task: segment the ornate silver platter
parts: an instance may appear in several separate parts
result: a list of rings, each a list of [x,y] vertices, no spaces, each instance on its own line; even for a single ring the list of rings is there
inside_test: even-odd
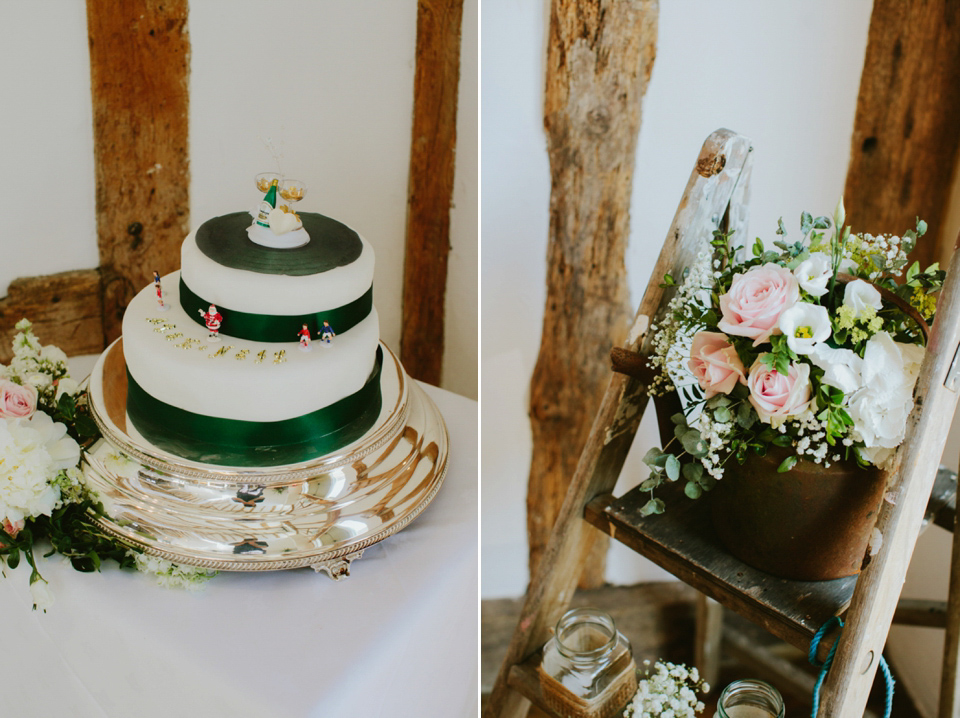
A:
[[[449,437],[439,410],[414,381],[410,381],[398,359],[383,344],[384,361],[381,379],[382,410],[374,426],[361,438],[337,452],[299,464],[257,469],[223,467],[188,461],[157,448],[140,436],[126,420],[126,373],[121,339],[113,343],[98,361],[90,378],[89,391],[92,413],[103,435],[85,454],[82,466],[87,484],[103,501],[107,516],[98,523],[123,541],[171,561],[218,570],[253,571],[287,569],[311,566],[337,579],[349,574],[349,565],[369,546],[404,528],[429,504],[445,479]]]

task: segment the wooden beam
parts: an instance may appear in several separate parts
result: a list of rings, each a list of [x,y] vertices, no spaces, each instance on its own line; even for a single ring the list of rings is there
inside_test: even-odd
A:
[[[10,285],[7,296],[0,300],[0,363],[8,363],[12,357],[11,341],[16,333],[15,324],[25,317],[33,323],[34,332],[43,345],[54,344],[70,355],[97,353],[103,349],[101,286],[100,275],[97,270],[77,270],[39,277],[15,279]]]
[[[544,117],[551,174],[551,189],[546,302],[539,355],[531,382],[530,414],[533,433],[533,453],[527,499],[530,570],[533,576],[544,551],[609,378],[607,354],[611,346],[624,342],[631,315],[624,257],[629,231],[629,212],[635,152],[641,117],[641,103],[651,74],[656,51],[658,5],[651,0],[577,2],[573,0],[553,0],[550,13]],[[599,535],[580,586],[588,587],[602,584],[607,541]]]
[[[449,226],[454,182],[457,108],[459,82],[460,40],[463,0],[418,0],[413,122],[408,191],[400,360],[411,377],[436,385],[440,384],[444,347],[444,325],[448,254],[450,250]]]
[[[900,0],[874,0],[852,139],[850,163],[844,193],[848,222],[855,231],[898,233],[913,228],[917,215],[928,222],[931,233],[921,241],[913,256],[924,266],[947,257],[958,227],[943,227],[960,141],[955,119],[960,115],[960,4],[947,0],[904,2]]]
[[[90,54],[96,184],[96,211],[103,296],[103,325],[107,342],[119,336],[123,312],[135,293],[151,281],[153,269],[165,274],[179,267],[179,247],[189,229],[188,99],[189,39],[187,31],[188,0],[127,0],[119,4],[87,0],[87,14]]]

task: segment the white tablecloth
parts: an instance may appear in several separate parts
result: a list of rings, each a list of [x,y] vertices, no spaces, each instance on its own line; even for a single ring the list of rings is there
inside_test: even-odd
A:
[[[6,715],[132,718],[219,717],[453,718],[478,715],[478,597],[477,402],[424,385],[446,419],[450,437],[449,475],[436,498],[408,528],[372,547],[351,567],[351,576],[338,583],[310,569],[260,573],[220,573],[199,593],[158,587],[151,577],[106,566],[100,574],[79,574],[57,556],[39,565],[57,600],[47,614],[32,611],[26,563],[0,580],[0,681],[3,710]]]

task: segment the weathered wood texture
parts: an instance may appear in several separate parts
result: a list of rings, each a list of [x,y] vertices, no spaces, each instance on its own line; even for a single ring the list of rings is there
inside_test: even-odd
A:
[[[960,253],[955,252],[939,302],[938,311],[915,391],[916,406],[908,418],[905,439],[899,448],[889,474],[888,495],[893,500],[883,502],[876,526],[883,536],[882,546],[859,576],[848,613],[848,620],[839,640],[836,654],[826,682],[818,717],[853,716],[861,713],[874,677],[924,515],[959,395],[944,384],[960,342]]]
[[[530,703],[508,684],[512,667],[525,661],[543,645],[568,604],[589,556],[589,539],[594,529],[583,520],[584,507],[595,496],[612,492],[649,400],[641,381],[614,373],[608,376],[608,384],[541,563],[528,588],[519,622],[484,714],[488,718],[520,718]],[[647,334],[650,317],[661,317],[671,293],[659,286],[664,273],[678,275],[693,262],[711,231],[719,226],[742,174],[748,175],[750,141],[727,130],[719,130],[706,139],[697,166],[711,166],[711,170],[693,171],[623,347],[631,351],[651,352],[652,340]]]
[[[135,293],[151,281],[153,269],[163,274],[175,270],[179,264],[179,247],[189,228],[188,93],[189,43],[187,28],[188,0],[129,0],[120,4],[87,0],[87,10],[91,71],[96,187],[96,211],[103,292],[103,329],[107,342],[119,337],[122,314]]]
[[[626,335],[630,313],[624,256],[628,236],[631,187],[642,100],[651,74],[656,50],[658,7],[656,0],[599,1],[554,0],[550,14],[544,118],[551,175],[551,189],[546,301],[539,354],[531,382],[530,412],[533,438],[533,451],[527,499],[528,530],[531,576],[536,571],[555,522],[608,379],[607,353],[612,343],[620,344]],[[581,582],[584,587],[602,584],[607,541],[599,541],[594,549]]]
[[[455,169],[456,125],[459,77],[461,20],[463,0],[419,0],[418,5],[412,141],[409,172],[403,295],[403,325],[401,335],[401,361],[410,376],[435,385],[440,384],[444,347],[444,323],[448,257],[450,249],[449,229]]]
[[[33,324],[34,332],[42,344],[54,344],[70,355],[94,353],[103,350],[101,286],[100,273],[96,270],[77,270],[39,277],[15,279],[10,285],[7,296],[0,300],[0,363],[8,363],[12,357],[11,341],[16,332],[14,325],[23,318],[28,318]]]
[[[938,714],[939,718],[954,718],[960,714],[960,640],[960,526],[954,525],[948,597],[944,624],[946,629],[944,643]]]
[[[844,193],[847,221],[856,231],[900,233],[914,226],[917,215],[928,222],[931,232],[921,241],[914,255],[924,266],[948,254],[957,228],[943,226],[960,139],[956,124],[960,111],[960,4],[949,0],[906,2],[899,0],[874,0],[852,138],[850,163]]]

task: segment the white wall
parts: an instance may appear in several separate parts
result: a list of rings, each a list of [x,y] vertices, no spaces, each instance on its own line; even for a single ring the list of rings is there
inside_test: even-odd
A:
[[[191,223],[194,228],[210,217],[257,204],[254,174],[278,169],[266,141],[276,146],[284,174],[305,180],[308,189],[300,209],[328,214],[354,227],[373,244],[377,255],[375,294],[384,342],[399,349],[407,181],[411,133],[417,6],[415,0],[287,1],[265,4],[260,0],[194,0],[188,22],[191,45],[190,100]],[[5,138],[2,165],[23,174],[24,183],[1,194],[0,213],[8,219],[0,268],[0,293],[13,278],[97,266],[89,66],[84,3],[0,4],[1,39],[11,69],[0,80],[4,98],[15,111],[0,113],[0,124]],[[452,220],[447,327],[453,324],[444,359],[444,387],[474,398],[477,394],[477,101],[476,0],[465,3],[458,135],[459,147]],[[14,72],[14,58],[30,61],[29,72]],[[52,190],[41,197],[31,189],[50,182]],[[28,218],[41,211],[41,222]]]

